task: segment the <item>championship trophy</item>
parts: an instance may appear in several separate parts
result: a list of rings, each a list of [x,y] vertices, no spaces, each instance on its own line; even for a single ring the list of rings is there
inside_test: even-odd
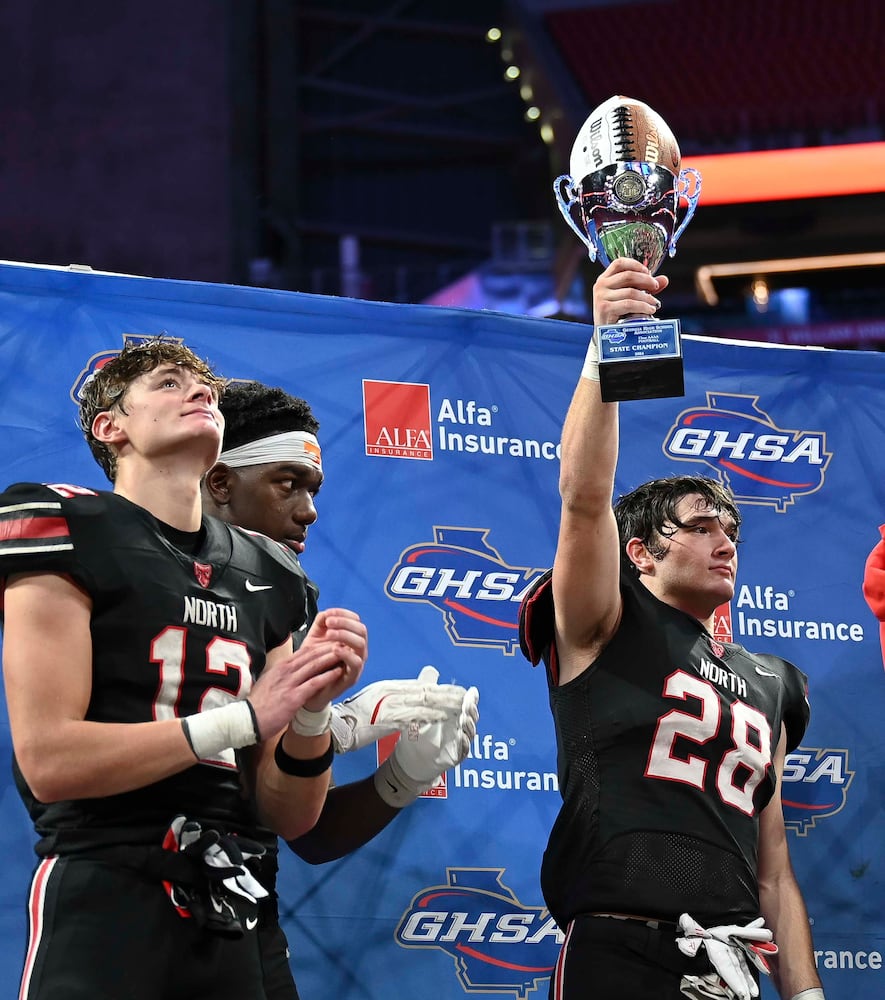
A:
[[[561,175],[554,183],[555,196],[564,218],[588,249],[590,260],[599,259],[604,268],[616,257],[629,257],[644,263],[654,275],[667,255],[674,256],[677,241],[695,212],[700,193],[701,177],[692,167],[680,170],[681,156],[675,137],[663,119],[645,103],[616,95],[596,108],[585,121],[572,146],[569,175]],[[678,319],[663,320],[635,316],[623,318],[619,323],[596,327],[601,395],[605,402],[678,396],[684,395],[680,325]]]

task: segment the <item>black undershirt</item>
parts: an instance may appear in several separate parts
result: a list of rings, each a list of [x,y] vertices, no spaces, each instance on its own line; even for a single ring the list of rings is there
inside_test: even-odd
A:
[[[194,556],[200,549],[206,535],[202,526],[197,531],[183,531],[158,520],[158,527],[168,542],[181,551]]]

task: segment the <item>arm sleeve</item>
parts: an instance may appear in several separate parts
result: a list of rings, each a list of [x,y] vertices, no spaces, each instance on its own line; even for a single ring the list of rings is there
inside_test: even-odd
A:
[[[810,705],[808,695],[808,678],[798,667],[786,660],[770,654],[754,654],[761,660],[771,667],[776,668],[783,682],[784,688],[783,720],[786,731],[787,752],[791,752],[799,746],[810,721]]]
[[[885,525],[881,525],[879,530],[882,537],[870,553],[866,561],[863,582],[863,594],[872,612],[880,622],[885,622]]]
[[[537,666],[554,638],[554,610],[552,588],[552,568],[538,578],[525,596],[520,606],[518,623],[520,648],[523,654],[533,666]]]
[[[74,542],[74,513],[65,497],[49,487],[37,484],[21,483],[10,487],[0,496],[0,578],[6,580],[10,575],[46,572],[68,575],[83,582]]]

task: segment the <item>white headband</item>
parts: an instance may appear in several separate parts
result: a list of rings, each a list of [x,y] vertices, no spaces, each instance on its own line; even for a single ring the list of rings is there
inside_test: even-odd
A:
[[[322,474],[321,451],[316,435],[302,431],[291,431],[259,439],[221,453],[219,460],[233,468],[276,462],[293,462],[307,465]]]

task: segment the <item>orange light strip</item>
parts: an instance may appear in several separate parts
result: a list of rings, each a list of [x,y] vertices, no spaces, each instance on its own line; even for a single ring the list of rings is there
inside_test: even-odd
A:
[[[789,273],[814,270],[824,270],[857,267],[885,266],[885,252],[870,252],[839,255],[828,255],[799,258],[787,258],[746,262],[705,265],[698,268],[695,275],[696,289],[707,304],[713,306],[720,300],[713,284],[713,278],[752,275],[764,276],[773,273]]]
[[[683,166],[696,168],[701,173],[702,185],[699,207],[714,205],[885,192],[885,141],[834,146],[688,157],[683,160]]]

